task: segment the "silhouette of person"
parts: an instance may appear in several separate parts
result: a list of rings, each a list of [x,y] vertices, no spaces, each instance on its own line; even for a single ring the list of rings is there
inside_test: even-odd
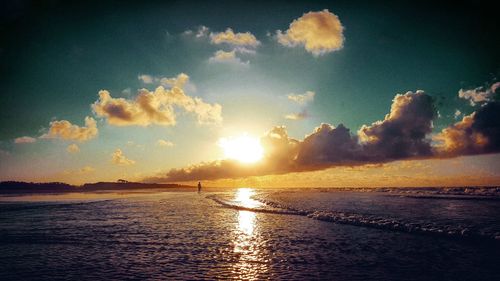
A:
[[[202,182],[198,182],[198,193],[201,192],[201,187],[202,189],[201,183]]]

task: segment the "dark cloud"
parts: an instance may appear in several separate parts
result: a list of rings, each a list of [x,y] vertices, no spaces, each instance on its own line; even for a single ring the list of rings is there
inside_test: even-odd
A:
[[[296,160],[297,165],[308,168],[329,166],[337,164],[353,164],[360,161],[363,157],[363,148],[359,145],[357,136],[352,136],[348,128],[341,124],[336,128],[328,124],[323,123],[320,127],[316,128],[314,132],[306,137],[300,144]]]
[[[439,134],[435,136],[435,140],[439,143],[435,148],[435,154],[444,157],[449,157],[463,155],[469,155],[491,153],[495,153],[500,152],[500,102],[494,101],[486,104],[470,115],[464,116],[462,120],[442,130]]]
[[[361,127],[357,134],[352,134],[350,130],[341,124],[336,127],[323,123],[301,141],[289,137],[284,126],[275,127],[260,139],[265,152],[264,158],[256,164],[243,164],[233,160],[223,160],[203,163],[180,169],[173,169],[158,177],[147,179],[147,181],[171,181],[212,180],[226,178],[235,178],[318,170],[339,166],[352,166],[383,163],[406,159],[438,158],[465,155],[500,152],[500,101],[491,101],[483,105],[475,112],[463,118],[463,120],[444,129],[432,138],[433,121],[437,116],[433,98],[422,91],[395,95],[391,109],[384,119]]]
[[[472,129],[482,134],[487,138],[487,142],[484,146],[484,153],[500,152],[500,101],[496,101],[487,104],[479,109],[476,113],[475,119],[472,125]]]
[[[382,120],[361,128],[358,135],[351,134],[350,130],[341,124],[336,127],[329,124],[322,124],[302,140],[297,140],[289,137],[284,126],[275,127],[260,139],[265,152],[264,158],[258,163],[250,165],[242,164],[234,160],[223,160],[203,163],[185,168],[171,170],[164,175],[156,178],[148,179],[152,181],[184,181],[202,179],[236,178],[241,177],[318,170],[334,166],[359,165],[385,162],[416,157],[429,156],[432,150],[427,135],[432,131],[432,121],[436,116],[436,111],[431,97],[419,90],[415,93],[409,92],[403,95],[396,96],[391,107],[391,112]]]
[[[481,104],[474,112],[469,115],[464,116],[462,120],[444,129],[433,138],[438,143],[434,148],[435,155],[439,157],[451,157],[463,155],[468,155],[492,153],[496,153],[500,152],[500,90],[500,82],[497,82],[486,88],[488,90],[482,91],[477,88],[473,90],[460,90],[458,96],[469,100],[471,105]]]
[[[261,138],[261,143],[266,153],[264,157],[258,164],[252,165],[245,165],[235,160],[229,159],[202,163],[183,168],[176,169],[172,169],[163,175],[146,179],[147,182],[174,181],[186,181],[200,179],[211,180],[223,178],[236,178],[272,174],[282,174],[297,170],[294,159],[297,153],[299,142],[289,137],[284,126],[276,126]]]
[[[409,92],[403,95],[396,95],[391,106],[391,112],[387,115],[383,121],[378,121],[369,126],[363,125],[358,133],[363,144],[365,153],[368,161],[379,162],[425,156],[430,156],[432,152],[430,140],[425,137],[432,132],[432,122],[437,117],[437,112],[434,106],[432,97],[420,90],[415,93]]]

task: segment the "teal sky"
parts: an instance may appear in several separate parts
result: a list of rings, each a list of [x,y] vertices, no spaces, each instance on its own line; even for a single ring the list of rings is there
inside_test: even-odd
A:
[[[440,117],[433,122],[435,132],[457,121],[454,114],[457,109],[467,115],[475,109],[457,95],[459,90],[488,86],[498,81],[500,56],[498,50],[498,21],[492,7],[480,1],[465,1],[452,5],[429,3],[383,3],[340,1],[313,1],[201,2],[197,1],[111,2],[104,4],[92,1],[69,5],[61,1],[48,1],[44,4],[27,1],[13,1],[1,10],[0,68],[1,76],[0,146],[2,159],[0,179],[57,179],[61,171],[74,171],[90,165],[95,170],[110,169],[112,176],[133,177],[220,158],[221,154],[216,145],[218,138],[247,132],[259,137],[276,125],[285,125],[291,137],[301,139],[321,123],[343,124],[355,132],[363,125],[382,120],[389,111],[394,95],[410,91],[423,90],[434,98]],[[218,125],[199,125],[192,114],[178,112],[176,126],[112,126],[93,112],[90,105],[98,100],[98,91],[107,89],[113,97],[133,99],[142,87],[153,91],[158,84],[145,84],[137,76],[174,77],[181,73],[189,75],[189,83],[185,90],[189,96],[202,98],[205,103],[221,105],[223,122]],[[287,30],[291,22],[306,13],[326,9],[336,15],[344,28],[344,43],[342,49],[315,56],[300,46],[291,48],[278,44],[275,30]],[[16,144],[13,139],[25,136],[36,138],[46,133],[53,120],[65,120],[82,127],[86,116],[95,117],[99,131],[98,137],[78,144],[81,153],[71,154],[66,152],[66,147],[75,142],[64,140],[38,140],[34,143]],[[235,53],[241,62],[214,63],[208,60],[219,50],[231,51],[231,46],[212,44],[207,36],[198,38],[194,36],[202,25],[214,33],[230,28],[236,32],[251,32],[260,42],[253,53]],[[110,166],[110,155],[118,148],[137,163],[134,167],[125,168]],[[302,105],[288,100],[288,94],[303,94],[309,90],[315,93],[314,100]],[[284,119],[285,115],[307,111],[307,117],[301,120]],[[171,141],[175,146],[159,149],[155,144],[160,139]],[[92,180],[108,180],[107,176],[95,172]]]

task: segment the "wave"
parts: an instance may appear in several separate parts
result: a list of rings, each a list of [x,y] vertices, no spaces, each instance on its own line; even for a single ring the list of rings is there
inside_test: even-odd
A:
[[[248,207],[243,205],[239,202],[220,198],[216,195],[211,195],[206,197],[227,208],[255,212],[277,214],[304,216],[316,220],[341,224],[373,228],[390,231],[395,231],[407,233],[428,235],[441,237],[487,241],[495,241],[500,242],[500,233],[492,231],[478,230],[462,225],[437,224],[429,221],[407,221],[399,219],[366,214],[317,210],[306,210],[296,209],[278,202],[262,198],[252,198],[264,204],[262,206],[256,207]]]
[[[392,194],[399,195],[426,195],[433,196],[431,195],[454,196],[474,196],[478,198],[495,197],[500,199],[500,187],[492,186],[479,186],[475,187],[347,187],[325,188],[291,188],[288,190],[301,190],[306,189],[311,190],[315,190],[319,192],[336,192],[340,191],[353,192],[364,192],[371,193],[371,192]]]
[[[489,201],[493,201],[497,200],[500,201],[500,197],[495,195],[496,196],[483,195],[479,196],[463,195],[456,195],[450,194],[452,195],[434,194],[387,194],[387,196],[402,197],[417,199],[435,199],[440,200],[438,199],[449,200],[474,200]]]
[[[232,209],[248,211],[266,213],[278,214],[295,215],[299,215],[306,216],[308,212],[302,212],[296,211],[292,209],[287,209],[283,208],[283,209],[274,208],[271,206],[266,207],[266,204],[262,207],[248,207],[238,204],[238,202],[227,200],[220,198],[215,195],[210,195],[205,197],[211,199],[214,201],[227,208],[231,208]]]

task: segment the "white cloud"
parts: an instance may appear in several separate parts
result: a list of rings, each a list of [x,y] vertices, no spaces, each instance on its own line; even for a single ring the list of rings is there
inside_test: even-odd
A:
[[[36,138],[31,137],[27,136],[22,136],[24,137],[19,137],[15,139],[14,138],[14,143],[19,144],[32,143],[36,142]]]
[[[127,158],[123,153],[121,149],[116,149],[114,153],[112,155],[112,163],[116,164],[117,165],[121,165],[125,166],[127,165],[131,165],[135,164],[135,161]]]
[[[222,119],[221,113],[222,107],[218,104],[209,104],[204,102],[201,98],[187,96],[182,88],[189,80],[189,76],[181,72],[176,78],[166,78],[161,80],[161,83],[173,87],[166,90],[164,86],[157,87],[153,92],[146,89],[141,89],[134,100],[121,98],[113,98],[109,92],[105,90],[99,91],[99,100],[92,105],[94,112],[100,117],[106,118],[108,123],[112,125],[123,126],[137,125],[138,126],[148,126],[152,124],[167,126],[172,126],[176,124],[176,115],[175,108],[196,114],[199,124],[221,123]]]
[[[145,84],[156,84],[161,85],[168,88],[176,87],[183,88],[189,81],[189,77],[188,75],[184,73],[180,73],[175,77],[155,77],[151,75],[144,74],[140,75],[138,75],[138,79],[142,81]]]
[[[188,36],[194,35],[196,38],[200,38],[207,37],[209,34],[210,29],[207,27],[203,25],[202,25],[198,27],[196,31],[189,29],[183,32],[182,34]]]
[[[196,38],[200,38],[208,36],[209,32],[209,28],[205,26],[201,25],[198,29],[195,36]]]
[[[144,74],[140,74],[142,75],[138,75],[138,79],[142,81],[143,83],[148,84],[152,84],[154,80],[154,78],[150,75]]]
[[[288,47],[294,47],[299,45],[303,45],[307,51],[316,56],[321,55],[341,49],[343,47],[344,39],[343,31],[344,29],[338,17],[326,9],[322,11],[305,13],[302,17],[295,20],[290,24],[289,29],[284,32],[280,30],[276,31],[276,36],[279,43]]]
[[[290,94],[287,96],[289,100],[296,102],[300,104],[305,104],[310,102],[314,100],[315,94],[315,92],[311,91],[307,91],[303,94]]]
[[[40,137],[42,138],[58,138],[66,140],[74,140],[82,142],[87,141],[96,137],[98,133],[96,122],[92,117],[85,117],[85,127],[81,127],[72,124],[66,120],[54,121],[50,123],[50,127],[48,132]]]
[[[497,82],[490,86],[489,88],[485,89],[483,87],[479,87],[474,89],[464,90],[465,89],[460,89],[458,94],[459,98],[466,99],[464,100],[469,100],[469,101],[472,107],[479,103],[480,104],[487,103],[485,102],[491,101],[492,97],[496,92],[496,91],[500,86],[500,82]]]
[[[173,78],[169,78],[163,77],[165,78],[159,78],[159,82],[162,86],[169,87],[173,87],[184,88],[184,87],[189,81],[189,77],[188,75],[184,73],[180,73],[180,74]]]
[[[182,88],[186,91],[191,92],[196,92],[197,90],[196,86],[191,82],[189,81],[189,77],[186,73],[181,73],[175,77],[160,77],[149,75],[143,74],[138,76],[138,79],[142,81],[145,84],[156,85],[160,85],[164,87],[169,89],[175,87]],[[127,92],[126,96],[130,96],[131,92]]]
[[[285,114],[285,119],[292,120],[301,120],[307,118],[309,116],[308,112],[304,110],[304,111],[298,113],[294,113],[286,115]]]
[[[238,57],[236,56],[236,52],[235,50],[228,52],[221,50],[219,50],[215,52],[213,56],[209,58],[209,62],[212,63],[227,63],[239,65],[248,66],[249,62],[248,61],[244,62]]]
[[[210,35],[211,43],[216,44],[221,44],[226,43],[235,46],[245,46],[254,48],[261,44],[260,43],[253,34],[249,32],[239,33],[235,33],[231,28],[227,28],[224,32],[211,33]]]
[[[174,145],[175,144],[170,141],[168,141],[161,139],[159,139],[156,143],[157,146],[164,147],[173,147]]]

